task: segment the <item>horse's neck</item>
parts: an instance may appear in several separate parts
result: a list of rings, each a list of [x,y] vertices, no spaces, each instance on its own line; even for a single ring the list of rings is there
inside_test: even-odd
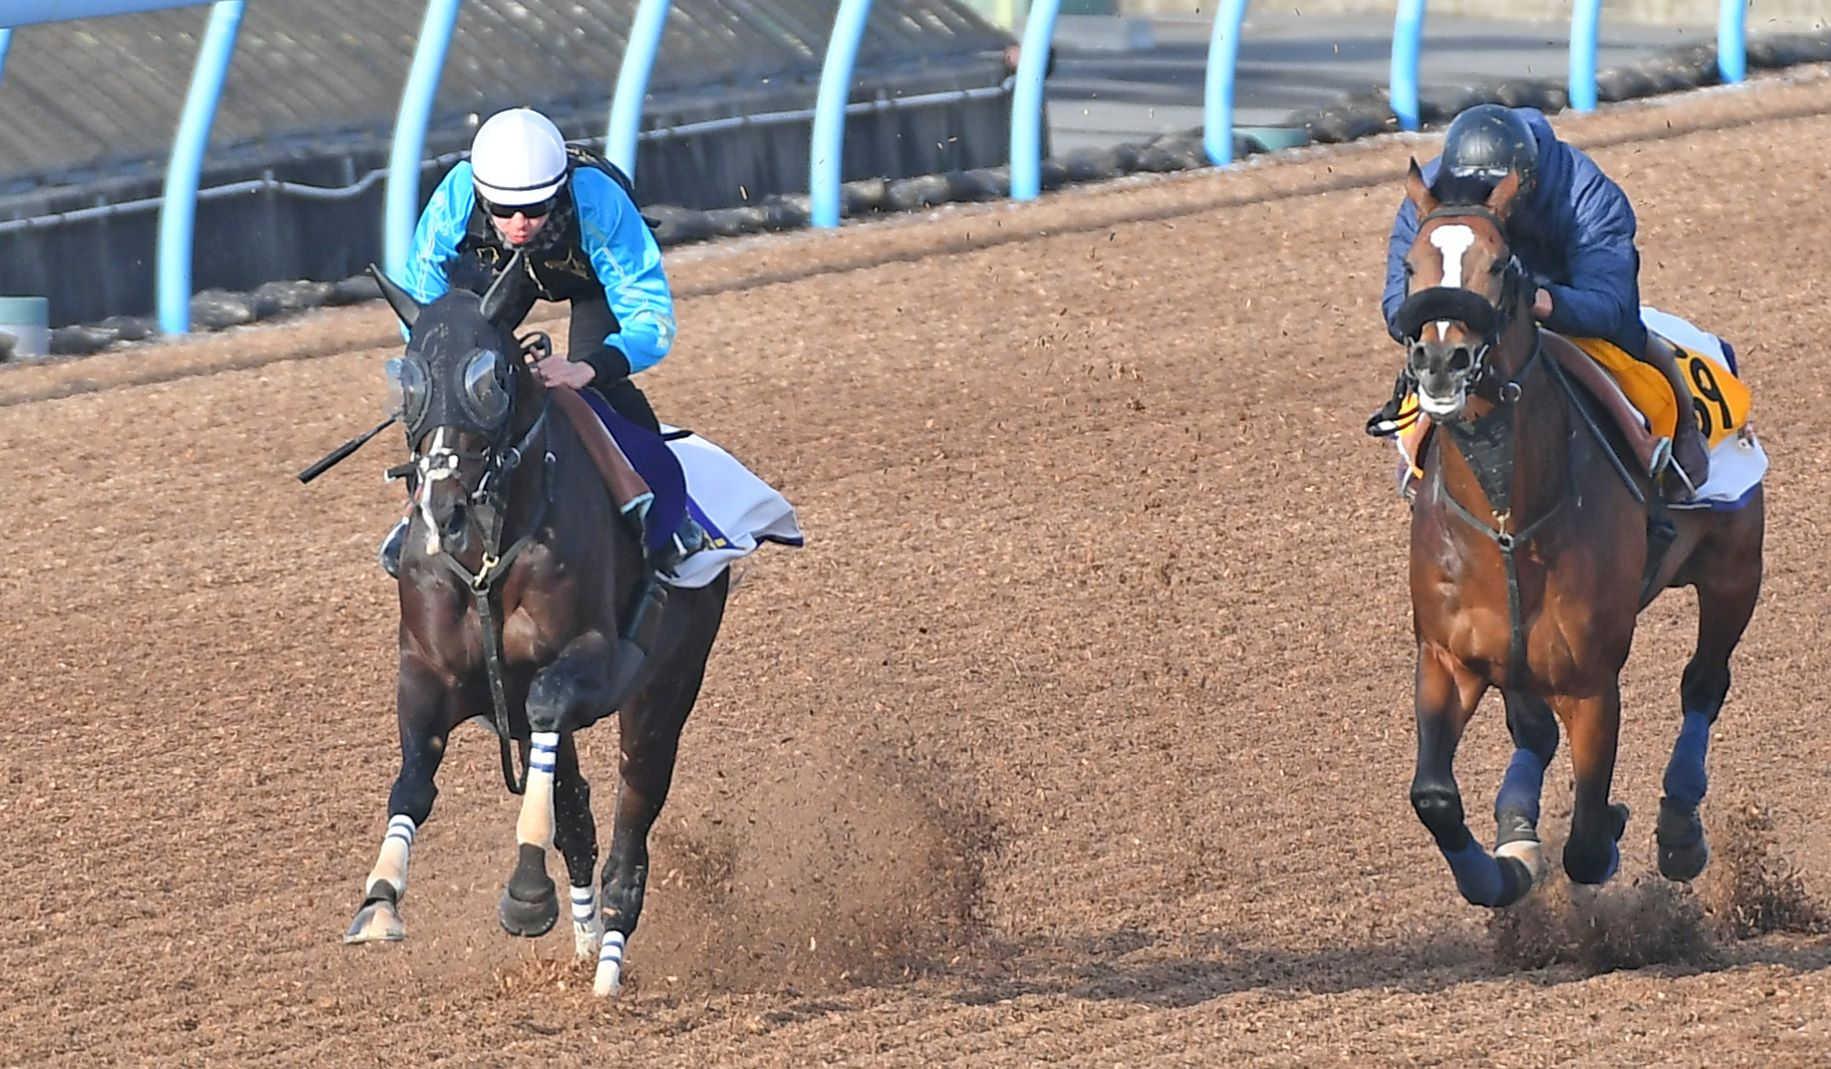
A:
[[[1519,382],[1520,395],[1513,403],[1498,402],[1486,416],[1472,424],[1447,426],[1450,448],[1438,451],[1443,489],[1476,516],[1492,515],[1510,530],[1519,530],[1552,508],[1568,488],[1570,414],[1567,399],[1547,353],[1539,353],[1529,374]],[[1523,345],[1532,346],[1538,340],[1529,333]]]

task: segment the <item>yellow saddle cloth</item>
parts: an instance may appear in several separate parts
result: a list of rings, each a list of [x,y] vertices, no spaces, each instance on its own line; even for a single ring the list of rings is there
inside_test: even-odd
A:
[[[1678,355],[1678,364],[1690,389],[1697,422],[1711,450],[1744,427],[1750,411],[1751,393],[1721,358],[1693,351],[1667,338]],[[1669,438],[1674,434],[1678,409],[1667,379],[1655,368],[1638,360],[1607,340],[1597,338],[1572,338],[1568,339],[1598,363],[1619,384],[1631,403],[1646,417],[1652,435]],[[1415,392],[1405,398],[1400,409],[1398,443],[1409,464],[1412,478],[1422,478],[1420,450],[1432,423],[1419,413]]]
[[[1750,391],[1720,359],[1689,350],[1668,338],[1678,357],[1678,365],[1690,389],[1697,422],[1710,448],[1739,431],[1747,421],[1751,400]],[[1652,433],[1659,438],[1673,436],[1678,412],[1670,386],[1657,369],[1636,359],[1609,341],[1596,338],[1573,338],[1569,339],[1609,372],[1636,408],[1646,417]]]

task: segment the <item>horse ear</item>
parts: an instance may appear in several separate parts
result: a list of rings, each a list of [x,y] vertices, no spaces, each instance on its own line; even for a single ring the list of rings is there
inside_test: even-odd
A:
[[[377,282],[382,294],[403,324],[410,332],[422,309],[418,302],[374,263],[370,263],[367,270]]]
[[[513,296],[518,281],[522,274],[525,255],[522,249],[517,248],[505,266],[492,282],[481,298],[481,313],[488,320],[496,323],[502,312],[506,310]]]
[[[1439,201],[1431,191],[1415,158],[1411,157],[1406,180],[1406,196],[1416,208],[1421,219],[1435,211],[1439,206]]]
[[[1520,180],[1517,173],[1510,172],[1498,184],[1488,198],[1486,207],[1504,222],[1508,216],[1520,190]]]

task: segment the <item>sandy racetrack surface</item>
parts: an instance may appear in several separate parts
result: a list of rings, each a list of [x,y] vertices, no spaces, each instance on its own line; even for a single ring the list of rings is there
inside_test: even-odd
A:
[[[1831,78],[1820,72],[1558,122],[1627,188],[1640,214],[1644,297],[1735,342],[1770,456],[1768,577],[1711,750],[1713,867],[1694,889],[1672,890],[1653,873],[1652,822],[1696,612],[1689,592],[1667,594],[1646,613],[1628,671],[1616,798],[1632,806],[1621,877],[1598,897],[1553,883],[1499,924],[1464,903],[1406,799],[1413,754],[1404,507],[1391,490],[1391,449],[1358,431],[1397,366],[1376,314],[1385,239],[1407,153],[1433,154],[1435,141],[1388,139],[1269,165],[1068,191],[1041,201],[674,252],[682,343],[644,382],[664,419],[701,430],[784,490],[800,509],[810,546],[764,551],[745,563],[656,837],[648,903],[621,1001],[596,1002],[564,928],[531,943],[500,932],[493,908],[514,859],[514,812],[485,732],[461,727],[414,855],[402,945],[341,946],[381,835],[398,758],[392,701],[396,604],[372,552],[399,505],[375,473],[400,457],[390,436],[307,488],[291,474],[377,417],[393,322],[379,303],[167,346],[0,371],[0,488],[10,532],[0,571],[1,774],[0,1064],[754,1065],[857,1064],[1812,1064],[1831,1050],[1831,853],[1831,644],[1830,498]],[[1493,697],[1465,741],[1457,771],[1480,838],[1509,747]],[[607,832],[616,730],[608,722],[580,737]],[[1568,759],[1561,751],[1548,782],[1544,831],[1560,842],[1569,817]]]

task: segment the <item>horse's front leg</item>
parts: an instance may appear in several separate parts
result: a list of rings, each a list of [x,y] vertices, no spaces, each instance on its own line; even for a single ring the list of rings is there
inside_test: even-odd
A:
[[[1516,859],[1526,866],[1536,885],[1547,874],[1537,827],[1544,775],[1556,751],[1559,735],[1558,725],[1552,709],[1541,697],[1522,691],[1507,689],[1504,693],[1507,723],[1515,748],[1495,800],[1496,833],[1495,856]]]
[[[595,960],[604,930],[597,893],[596,867],[599,856],[594,818],[590,806],[590,786],[579,767],[574,733],[563,734],[558,751],[554,792],[556,821],[555,842],[565,861],[569,876],[571,909],[576,955],[582,960]]]
[[[499,920],[506,931],[531,938],[547,933],[557,921],[559,909],[555,887],[546,870],[546,852],[555,842],[556,775],[563,733],[603,713],[609,694],[610,647],[600,632],[590,630],[571,641],[554,661],[534,674],[525,705],[531,730],[527,780],[517,824],[518,861],[499,902]],[[578,775],[574,758],[563,795],[569,815],[579,796],[571,782]],[[577,849],[576,829],[568,827],[568,865]],[[579,880],[573,879],[576,920]],[[589,889],[591,865],[585,867],[584,885]]]
[[[397,710],[402,756],[400,771],[389,795],[389,820],[376,863],[364,883],[365,897],[343,940],[348,943],[401,940],[406,934],[398,909],[406,889],[410,851],[417,829],[426,822],[437,793],[434,778],[445,751],[453,702],[439,675],[416,657],[402,655],[397,685]]]
[[[1609,802],[1617,748],[1620,712],[1619,683],[1611,678],[1600,694],[1584,697],[1555,696],[1551,701],[1568,734],[1575,786],[1571,830],[1563,852],[1563,865],[1574,883],[1603,884],[1619,869],[1619,841],[1628,819],[1627,806]]]
[[[1521,898],[1532,887],[1532,875],[1518,858],[1491,856],[1473,837],[1466,826],[1463,805],[1453,773],[1453,761],[1462,733],[1488,686],[1440,646],[1423,641],[1419,645],[1415,690],[1415,705],[1418,739],[1417,763],[1410,794],[1413,807],[1448,862],[1460,892],[1470,903],[1498,908]]]

